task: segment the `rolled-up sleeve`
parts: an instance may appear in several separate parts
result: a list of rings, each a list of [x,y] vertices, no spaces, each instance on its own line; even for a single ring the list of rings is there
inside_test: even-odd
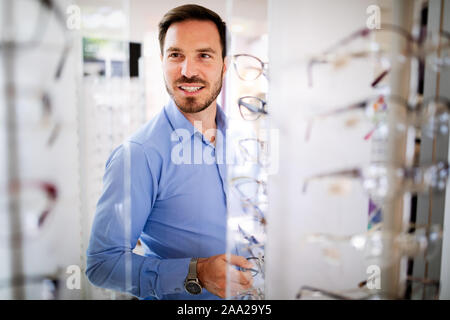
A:
[[[127,142],[116,149],[107,161],[103,182],[103,189],[102,194],[98,202],[91,232],[87,255],[86,275],[91,283],[97,286],[127,293],[140,298],[147,298],[152,297],[161,298],[167,294],[180,293],[183,289],[183,283],[188,270],[190,258],[174,259],[161,259],[155,256],[141,256],[132,252],[136,245],[156,199],[158,186],[158,176],[161,166],[161,158],[156,154],[147,154],[141,145],[133,142]]]

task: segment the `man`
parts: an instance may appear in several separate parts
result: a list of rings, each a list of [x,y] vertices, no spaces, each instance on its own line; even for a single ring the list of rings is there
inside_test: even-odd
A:
[[[216,158],[224,152],[226,120],[223,112],[216,102],[227,67],[226,60],[226,25],[217,14],[201,6],[185,5],[170,10],[163,18],[159,25],[159,37],[165,84],[171,99],[160,114],[153,119],[113,152],[106,164],[103,193],[98,203],[87,255],[87,277],[94,285],[126,292],[143,299],[214,299],[226,297],[227,270],[231,264],[229,293],[233,296],[252,287],[251,272],[243,270],[254,266],[242,256],[226,255],[226,167],[223,161],[198,161],[200,156]],[[145,251],[145,257],[132,252],[139,238]]]

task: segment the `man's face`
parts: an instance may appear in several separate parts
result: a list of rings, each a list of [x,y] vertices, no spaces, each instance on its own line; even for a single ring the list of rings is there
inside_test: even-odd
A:
[[[223,61],[222,56],[222,51],[219,33],[215,24],[210,21],[189,20],[172,24],[168,29],[165,38],[162,60],[166,87],[169,94],[181,110],[186,113],[194,113],[202,111],[215,102],[222,86],[222,81],[226,70],[226,66]]]

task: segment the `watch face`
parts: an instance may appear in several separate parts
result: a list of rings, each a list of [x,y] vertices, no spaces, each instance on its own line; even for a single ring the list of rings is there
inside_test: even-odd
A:
[[[190,281],[186,283],[185,287],[188,292],[192,294],[200,294],[201,292],[201,286],[197,283],[193,281]]]

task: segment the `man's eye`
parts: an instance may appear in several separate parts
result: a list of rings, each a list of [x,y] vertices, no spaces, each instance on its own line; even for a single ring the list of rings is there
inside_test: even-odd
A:
[[[180,54],[178,53],[173,53],[169,54],[169,57],[172,58],[176,58],[180,57]]]
[[[202,56],[200,57],[205,58],[210,58],[212,57],[208,54],[204,53],[200,55]]]

